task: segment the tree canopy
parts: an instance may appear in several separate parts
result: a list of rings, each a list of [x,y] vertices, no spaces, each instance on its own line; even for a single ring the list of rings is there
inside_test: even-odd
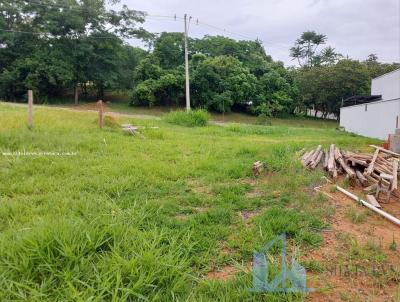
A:
[[[177,32],[149,33],[139,25],[146,19],[146,13],[133,10],[124,5],[118,10],[111,9],[119,0],[42,0],[29,1],[17,0],[0,2],[2,10],[0,17],[0,98],[10,100],[23,99],[27,89],[33,89],[38,101],[61,96],[72,90],[95,94],[97,98],[103,98],[106,90],[123,90],[131,95],[131,105],[160,106],[183,106],[185,102],[184,33]],[[327,36],[313,31],[304,31],[288,52],[300,66],[287,68],[280,62],[276,62],[266,52],[261,41],[237,40],[222,36],[205,36],[201,38],[189,38],[189,57],[192,106],[219,112],[240,111],[271,116],[287,115],[303,113],[309,108],[314,108],[326,116],[330,113],[338,115],[342,99],[357,94],[369,94],[371,79],[399,67],[399,64],[381,64],[376,55],[371,53],[364,62],[345,58],[329,45]],[[133,38],[141,40],[148,46],[146,50],[128,45],[126,41]]]
[[[128,8],[124,6],[118,11],[107,9],[105,1],[101,0],[43,0],[39,2],[17,0],[13,1],[2,2],[2,14],[0,14],[0,77],[0,96],[11,99],[20,97],[28,87],[44,96],[48,96],[60,94],[64,88],[90,84],[97,90],[99,97],[104,93],[104,89],[121,85],[131,86],[131,81],[124,73],[125,68],[134,68],[144,53],[124,44],[123,38],[137,38],[148,40],[153,36],[136,25],[144,21],[145,14]]]
[[[259,41],[238,41],[221,36],[206,36],[200,39],[190,39],[191,96],[193,105],[219,112],[230,112],[233,108],[258,113],[279,114],[285,112],[293,113],[294,106],[285,106],[295,99],[296,89],[292,89],[293,79],[281,63],[274,62],[267,54]],[[183,35],[179,33],[162,33],[154,40],[154,50],[139,64],[134,72],[135,86],[132,96],[132,103],[138,105],[179,105],[184,103],[184,60]]]
[[[314,31],[307,31],[303,32],[300,38],[296,40],[295,44],[290,50],[290,56],[297,61],[300,66],[305,68],[306,67],[310,68],[314,66],[329,65],[335,64],[342,56],[342,55],[336,52],[335,49],[330,46],[324,48],[320,51],[318,51],[318,47],[322,45],[326,44],[327,38],[324,34],[318,34]]]

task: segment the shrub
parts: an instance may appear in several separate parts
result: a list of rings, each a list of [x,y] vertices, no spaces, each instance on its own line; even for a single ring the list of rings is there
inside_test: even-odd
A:
[[[264,125],[271,126],[272,124],[270,117],[265,114],[266,113],[262,113],[258,115],[256,122],[257,125]]]
[[[175,124],[188,127],[204,126],[208,124],[207,123],[209,119],[209,115],[207,111],[200,109],[198,110],[192,110],[188,112],[182,111],[174,111],[169,113],[165,116],[165,120],[169,123]]]

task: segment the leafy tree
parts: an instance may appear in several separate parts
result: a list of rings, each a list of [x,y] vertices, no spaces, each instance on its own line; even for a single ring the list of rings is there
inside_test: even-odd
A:
[[[329,46],[323,49],[319,53],[317,50],[319,46],[325,44],[327,40],[326,35],[318,34],[314,31],[307,31],[302,34],[300,38],[295,41],[295,46],[290,49],[290,56],[298,61],[298,64],[302,67],[310,68],[314,66],[327,65],[331,65],[336,63],[343,56],[336,52],[335,49]]]
[[[353,60],[346,59],[340,61],[336,64],[331,66],[321,66],[312,68],[307,70],[303,70],[297,73],[297,80],[303,103],[307,108],[313,108],[323,113],[325,118],[329,112],[339,116],[340,108],[342,99],[352,96],[357,95],[369,94],[370,86],[370,79],[367,68],[360,62]]]
[[[316,53],[317,48],[321,45],[326,43],[327,37],[321,34],[318,34],[314,31],[307,31],[303,32],[300,38],[296,40],[295,46],[290,49],[290,54],[293,59],[297,59],[300,66],[305,67],[309,67],[313,66],[314,57]]]
[[[275,116],[285,114],[292,114],[296,107],[294,100],[295,92],[291,83],[276,70],[273,70],[264,74],[259,80],[257,86],[257,91],[258,93],[254,102],[253,102],[251,110],[257,114],[263,114],[269,116]]]
[[[372,78],[378,77],[379,76],[397,69],[400,68],[400,64],[398,63],[394,63],[390,64],[386,63],[380,63],[378,60],[378,56],[375,54],[370,54],[368,57],[363,63],[367,68],[370,76]]]
[[[270,56],[266,55],[265,51],[260,41],[237,41],[233,39],[221,36],[210,36],[206,35],[201,39],[196,39],[191,42],[190,48],[193,53],[201,53],[211,57],[222,56],[222,55],[234,57],[241,61],[244,65],[252,70],[258,67],[261,62],[271,62],[272,60]]]
[[[154,56],[158,58],[160,63],[161,68],[168,69],[174,68],[184,63],[184,37],[183,33],[172,32],[172,33],[163,32],[154,42]]]
[[[314,56],[314,57],[313,61],[315,66],[326,65],[333,65],[337,63],[343,56],[335,51],[335,49],[330,46],[327,47],[321,50],[320,54]]]
[[[230,56],[218,56],[214,58],[209,58],[201,62],[193,73],[192,90],[193,88],[193,100],[195,105],[220,112],[229,112],[234,104],[239,104],[243,105],[248,103],[254,93],[256,82],[256,77],[250,73],[249,69],[245,67],[238,59]]]
[[[295,107],[294,79],[281,63],[275,63],[265,52],[259,41],[238,41],[220,36],[212,37],[206,35],[203,39],[189,39],[190,44],[191,94],[193,107],[201,107],[220,112],[235,110],[248,110],[253,113],[266,113],[270,115],[275,115],[293,112]],[[184,101],[184,69],[183,62],[182,33],[162,33],[155,41],[155,47],[153,52],[138,64],[133,75],[135,86],[132,96],[132,105],[182,105]]]
[[[150,106],[159,105],[178,105],[184,98],[183,90],[184,88],[184,72],[182,68],[179,68],[175,70],[167,71],[156,68],[159,66],[152,64],[154,65],[148,65],[150,70],[155,71],[148,75],[148,78],[136,85],[133,91],[132,98],[132,104],[137,105],[146,105]]]
[[[133,79],[136,84],[149,79],[157,79],[162,75],[163,71],[161,67],[159,65],[159,61],[155,56],[151,55],[148,56],[142,60],[140,62],[136,68],[133,73]]]
[[[156,81],[153,79],[148,79],[136,85],[133,91],[132,100],[132,104],[137,105],[148,105],[149,107],[153,106],[156,102],[155,91],[156,85]]]
[[[120,59],[118,61],[117,72],[118,70],[118,79],[114,86],[115,88],[124,89],[132,89],[134,85],[133,72],[142,60],[146,57],[147,53],[146,51],[142,49],[137,47],[133,47],[129,45],[123,45],[121,51]]]
[[[118,78],[120,74],[119,65],[124,52],[122,38],[136,37],[143,39],[150,39],[151,35],[135,25],[144,21],[144,13],[131,10],[124,5],[120,11],[107,10],[105,0],[69,0],[67,4],[64,0],[44,0],[40,2],[20,1],[12,1],[2,2],[2,14],[0,14],[0,27],[6,31],[0,31],[0,78],[13,83],[12,88],[1,84],[0,96],[16,98],[24,94],[27,88],[31,88],[44,95],[51,95],[64,89],[79,84],[94,83],[100,97],[106,88],[110,88],[119,83]],[[27,66],[33,69],[24,68],[23,60],[28,60]],[[12,82],[10,76],[15,76]]]

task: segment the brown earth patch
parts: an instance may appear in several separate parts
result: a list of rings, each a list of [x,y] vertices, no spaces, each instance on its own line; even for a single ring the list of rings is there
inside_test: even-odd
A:
[[[188,182],[188,186],[193,192],[197,194],[214,195],[214,192],[213,192],[211,187],[202,183],[199,181],[193,179],[189,179]]]
[[[330,269],[322,273],[306,273],[309,279],[308,286],[319,290],[310,294],[306,301],[400,301],[400,289],[398,280],[390,280],[383,284],[372,274],[357,274],[346,271],[347,265],[355,264],[349,258],[349,248],[343,241],[343,236],[350,238],[362,246],[371,242],[375,242],[386,256],[383,266],[384,270],[393,267],[400,268],[400,228],[352,200],[340,192],[331,192],[329,183],[319,189],[329,197],[329,201],[334,205],[336,212],[334,216],[330,218],[329,222],[332,226],[332,231],[323,232],[324,242],[322,247],[305,255],[302,260],[313,260]],[[400,218],[400,202],[392,198],[388,204],[381,203],[383,210],[395,216]],[[365,220],[359,223],[353,223],[348,214],[349,209],[368,212]],[[347,189],[355,194],[364,197],[361,188],[354,187]],[[375,264],[366,259],[359,259],[363,266],[372,266]],[[398,246],[395,252],[389,248],[394,239]],[[336,271],[331,270],[339,264]]]
[[[174,216],[175,218],[175,219],[183,221],[187,220],[193,215],[189,214],[182,214]]]
[[[232,278],[238,273],[242,271],[247,272],[245,273],[250,273],[252,268],[252,264],[253,263],[249,262],[242,265],[236,265],[238,266],[230,265],[226,265],[222,267],[209,272],[206,274],[205,278],[209,280],[215,280],[226,281]]]
[[[251,191],[246,193],[245,196],[247,198],[255,198],[263,196],[263,192],[258,190],[253,190]]]
[[[214,271],[207,273],[206,278],[210,280],[217,280],[226,281],[231,278],[237,273],[240,271],[239,269],[233,266],[229,265],[222,267],[220,270]]]
[[[261,208],[251,211],[249,211],[245,210],[238,213],[244,222],[248,222],[254,217],[260,214],[262,214],[261,213],[263,209]]]
[[[87,103],[75,105],[65,105],[65,107],[73,109],[84,110],[99,110],[99,106],[98,106],[97,102],[90,102],[92,103]],[[107,106],[107,102],[103,102],[103,110],[104,112],[108,112],[112,110]]]
[[[179,214],[175,216],[176,219],[181,220],[187,220],[192,217],[195,213],[188,213],[184,214]],[[207,211],[208,211],[209,208],[207,207],[191,207],[189,208],[198,213],[203,213]]]

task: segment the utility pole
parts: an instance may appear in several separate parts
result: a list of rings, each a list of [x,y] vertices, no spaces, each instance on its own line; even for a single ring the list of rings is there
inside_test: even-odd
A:
[[[185,14],[184,17],[184,25],[185,29],[184,36],[185,58],[185,76],[186,96],[186,110],[190,112],[190,92],[189,75],[189,71],[188,52],[188,40],[187,42],[188,36],[188,23],[190,22],[191,16],[188,21],[187,18],[187,14]]]

